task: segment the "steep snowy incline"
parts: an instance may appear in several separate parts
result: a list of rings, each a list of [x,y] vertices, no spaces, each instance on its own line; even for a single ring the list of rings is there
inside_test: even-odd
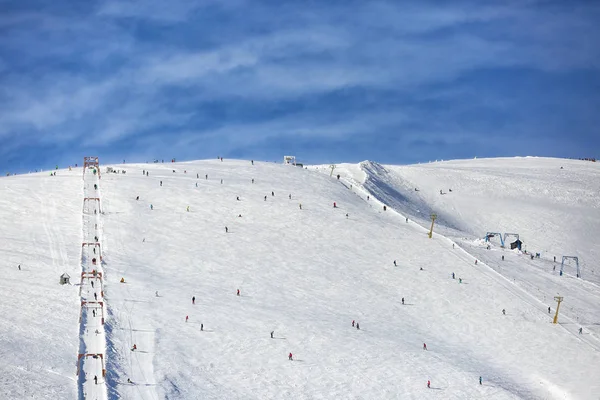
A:
[[[541,257],[551,261],[555,255],[560,262],[562,254],[578,256],[585,268],[583,273],[587,279],[600,283],[600,271],[595,266],[600,257],[600,248],[596,239],[600,231],[600,164],[586,161],[529,157],[525,158],[510,158],[463,160],[404,166],[385,166],[372,162],[364,162],[359,165],[343,164],[336,169],[343,179],[354,180],[382,202],[404,215],[428,225],[431,212],[438,214],[437,231],[452,237],[469,237],[484,238],[487,232],[518,233],[528,251],[541,253]]]
[[[581,338],[596,347],[600,346],[600,274],[597,269],[599,247],[594,240],[600,232],[600,200],[597,195],[600,189],[600,165],[586,161],[538,158],[512,158],[506,159],[461,160],[409,166],[385,166],[369,161],[358,164],[343,164],[336,167],[335,174],[340,176],[340,182],[349,187],[362,198],[371,197],[371,205],[381,209],[383,204],[425,227],[430,227],[429,215],[437,214],[435,231],[449,237],[474,257],[512,281],[514,285],[554,310],[556,305],[553,296],[562,295],[565,300],[562,309],[563,322],[582,326],[586,333]],[[504,233],[519,233],[529,251],[541,253],[541,258],[530,259],[530,255],[501,248],[498,238],[486,243],[482,238],[489,231]],[[559,276],[561,255],[574,255],[580,258],[583,280],[576,279],[577,271],[573,262],[566,264],[564,277]],[[310,167],[320,173],[329,173],[327,166]],[[507,246],[514,237],[507,239]]]
[[[77,355],[78,335],[77,325],[79,310],[78,292],[79,266],[81,235],[81,201],[82,187],[81,168],[78,172],[59,170],[55,177],[44,173],[0,178],[0,269],[2,276],[0,283],[0,399],[75,399],[77,395],[75,359]],[[59,285],[59,277],[66,272],[71,276],[71,285]]]
[[[578,325],[552,325],[545,304],[491,269],[474,265],[471,257],[442,237],[427,238],[422,228],[374,205],[375,201],[325,175],[290,166],[229,160],[168,164],[126,165],[127,174],[105,174],[102,179],[104,235],[108,305],[109,394],[129,399],[158,398],[258,399],[271,398],[496,398],[542,398],[595,399],[600,391],[600,356],[594,339],[582,340],[577,333]],[[360,323],[360,331],[350,325],[353,319]],[[288,352],[294,353],[294,362],[287,361]],[[551,296],[553,287],[540,287]],[[427,390],[426,381],[431,380],[433,390]]]

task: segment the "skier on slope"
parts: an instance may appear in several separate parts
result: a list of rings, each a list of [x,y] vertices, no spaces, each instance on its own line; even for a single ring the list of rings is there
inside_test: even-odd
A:
[[[428,380],[427,383],[427,387],[430,388],[430,380]]]
[[[265,194],[264,199],[265,202],[267,200],[267,196]]]
[[[240,296],[240,289],[237,289],[237,296]]]
[[[228,233],[228,227],[225,227],[225,232]]]
[[[352,327],[355,327],[355,320],[352,320]]]
[[[502,310],[503,315],[507,314],[506,313],[505,309],[502,309]]]
[[[203,323],[201,323],[201,327],[200,330],[203,331]]]
[[[193,296],[192,299],[192,304],[195,305],[195,296]]]
[[[274,336],[274,331],[271,331],[270,334],[270,336],[273,340]]]
[[[403,296],[401,300],[402,305],[406,304],[405,303],[405,300]]]
[[[426,343],[423,343],[423,350],[427,350],[427,348]]]
[[[456,273],[452,272],[452,279],[455,279],[455,274]]]
[[[288,360],[293,361],[293,354],[290,352],[288,356]]]
[[[357,321],[356,326],[357,330],[360,330],[360,327],[358,322]]]
[[[395,259],[393,262],[394,266],[397,266],[397,263]]]
[[[479,384],[482,385],[482,378],[480,375],[479,380]]]
[[[189,318],[190,317],[186,315],[185,323],[186,322],[187,323]]]

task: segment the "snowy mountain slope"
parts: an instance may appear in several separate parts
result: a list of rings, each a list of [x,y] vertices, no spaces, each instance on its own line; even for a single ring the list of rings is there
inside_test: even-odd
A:
[[[78,282],[81,245],[81,200],[82,196],[81,173],[61,171],[52,177],[45,174],[4,177],[0,180],[0,268],[2,275],[0,282],[0,397],[6,399],[36,398],[59,399],[76,398],[75,365],[78,343],[78,327],[79,304],[76,287],[67,285],[59,285],[59,277],[65,272],[71,276],[71,282]]]
[[[536,158],[513,158],[507,159],[464,160],[407,166],[385,166],[372,162],[338,165],[334,173],[339,175],[342,183],[364,198],[371,195],[373,207],[380,207],[384,204],[423,226],[430,227],[429,214],[438,214],[435,231],[446,235],[486,266],[506,277],[518,288],[555,311],[554,295],[565,297],[561,314],[563,323],[581,325],[591,335],[584,335],[579,338],[595,346],[600,335],[600,278],[596,265],[599,249],[595,239],[600,228],[600,200],[597,195],[600,188],[600,171],[597,164],[586,161]],[[481,238],[488,231],[518,233],[532,251],[541,253],[541,258],[530,259],[528,255],[500,248],[498,239],[486,244]],[[571,261],[565,268],[565,276],[559,277],[561,254],[579,256],[583,279],[576,279],[576,267]],[[328,166],[315,166],[310,168],[322,173],[330,173]],[[557,261],[553,262],[553,254],[557,254]],[[509,236],[506,244],[515,239]]]
[[[104,214],[100,216],[104,250],[105,294],[109,315],[107,322],[109,397],[133,399],[174,398],[196,399],[277,398],[441,398],[542,398],[595,399],[600,391],[600,356],[598,340],[591,334],[577,335],[578,324],[552,325],[544,303],[491,268],[473,265],[473,258],[440,235],[428,240],[421,225],[406,222],[394,212],[385,212],[358,192],[325,175],[289,166],[228,160],[118,166],[127,174],[103,174],[100,184]],[[74,304],[73,320],[60,321],[61,329],[77,331],[78,304]],[[73,226],[75,246],[81,241],[81,208]],[[582,293],[582,309],[595,304],[594,291]],[[71,376],[76,354],[76,337],[65,374]],[[75,192],[81,188],[81,170],[73,176]],[[553,287],[538,287],[552,297]],[[4,207],[0,212],[3,221],[10,218]],[[361,330],[351,327],[351,320],[359,321]],[[2,352],[14,350],[0,342]],[[287,361],[288,352],[293,352],[295,361]],[[15,177],[16,182],[31,177]]]
[[[544,305],[529,297],[518,297],[504,279],[489,270],[475,269],[469,259],[458,257],[444,241],[429,240],[413,225],[398,224],[398,220],[368,207],[367,203],[328,177],[291,167],[234,161],[128,166],[126,175],[105,175],[102,180],[109,306],[113,316],[110,336],[112,343],[111,371],[118,371],[115,380],[122,383],[130,376],[136,385],[115,385],[114,391],[127,398],[165,397],[188,398],[341,398],[421,398],[425,395],[441,398],[486,397],[550,397],[561,393],[587,399],[598,389],[588,378],[569,372],[581,364],[598,365],[598,352],[572,334],[577,327],[561,328],[550,325]],[[441,391],[423,392],[427,378]],[[475,383],[480,373],[491,381],[481,387]],[[302,361],[291,363],[285,357],[290,350]],[[349,325],[354,318],[363,325],[360,333]],[[462,285],[450,277],[451,270],[466,281]],[[562,365],[554,364],[555,354],[562,354]],[[150,177],[142,176],[141,169],[150,169]],[[133,342],[143,351],[130,352]],[[269,339],[270,330],[283,339]],[[422,342],[429,343],[429,352],[422,351]],[[394,269],[392,259],[398,259],[400,267]],[[502,307],[510,311],[507,317],[500,313]],[[401,306],[401,296],[411,305]],[[117,283],[122,276],[128,283]]]
[[[519,233],[528,251],[541,253],[542,258],[550,260],[555,256],[560,261],[562,255],[577,255],[585,269],[585,278],[600,282],[600,271],[595,268],[595,261],[600,259],[600,250],[596,237],[600,228],[600,164],[586,161],[542,158],[501,158],[497,159],[460,160],[405,166],[383,166],[373,162],[364,162],[359,165],[343,164],[335,170],[346,178],[359,184],[381,201],[401,213],[429,226],[429,215],[435,212],[438,216],[436,231],[452,236],[484,237],[487,232]]]

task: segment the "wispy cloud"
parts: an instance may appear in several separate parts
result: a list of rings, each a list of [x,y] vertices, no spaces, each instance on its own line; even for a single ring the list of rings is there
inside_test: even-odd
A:
[[[512,143],[502,138],[517,132],[522,142],[551,141],[536,147],[548,155],[577,156],[600,151],[600,139],[590,134],[600,122],[595,110],[600,103],[600,93],[593,88],[600,81],[599,6],[592,2],[565,3],[544,1],[481,3],[466,0],[442,5],[432,2],[402,3],[385,1],[301,4],[297,2],[177,1],[136,1],[62,2],[5,2],[0,21],[0,170],[26,159],[19,154],[62,145],[65,158],[79,159],[82,153],[92,149],[108,158],[147,158],[154,150],[158,159],[181,155],[192,158],[211,157],[215,154],[272,158],[285,148],[317,163],[325,153],[330,159],[363,160],[364,154],[395,162],[464,156],[465,152],[506,155],[516,152]],[[570,146],[561,145],[561,131],[569,129],[563,140]]]

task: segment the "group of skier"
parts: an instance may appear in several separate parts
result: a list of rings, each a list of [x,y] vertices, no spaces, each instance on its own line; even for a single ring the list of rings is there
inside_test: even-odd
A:
[[[357,328],[355,329],[360,330],[360,326],[358,322],[352,320],[351,326]],[[293,361],[293,355],[290,351],[288,355],[288,360]],[[274,331],[270,331],[270,338],[274,340]],[[427,380],[427,387],[431,389],[431,381]],[[404,306],[406,300],[402,296],[401,302]],[[338,208],[337,203],[333,201],[333,208]],[[427,350],[427,345],[423,342],[423,350]],[[240,296],[240,291],[238,288],[235,295]],[[195,295],[192,298],[192,304],[195,305]],[[480,375],[479,380],[479,384],[482,385],[482,378]],[[455,273],[452,271],[452,279],[455,279]],[[267,201],[268,196],[264,195],[264,201]],[[394,266],[397,266],[397,260],[393,261]],[[185,321],[188,322],[189,316],[185,316]],[[225,227],[225,232],[229,233],[228,227]],[[292,195],[289,193],[288,197],[291,201]],[[504,308],[501,313],[506,314],[506,310]],[[203,324],[200,325],[200,330],[203,331]],[[136,345],[134,343],[132,351],[136,349]],[[208,180],[208,174],[206,174],[204,179]],[[580,328],[578,333],[582,334],[582,328]],[[270,196],[275,197],[273,190]],[[235,200],[241,201],[238,195]],[[462,278],[459,278],[459,283],[462,283]],[[346,219],[350,215],[346,212]],[[475,265],[479,264],[477,260],[475,260]],[[552,310],[548,307],[548,314]],[[223,161],[222,156],[217,158]],[[302,209],[302,204],[299,204],[299,208]],[[160,181],[160,186],[162,186],[163,181]],[[153,209],[152,203],[149,208]],[[186,211],[190,210],[189,205]],[[158,290],[155,295],[158,297]],[[408,217],[406,217],[406,222],[408,222]],[[147,177],[149,175],[145,170],[146,174]],[[337,179],[341,178],[338,174]],[[254,183],[254,177],[251,182]],[[387,209],[384,205],[384,211]],[[196,174],[198,179],[199,175],[200,174]],[[502,260],[504,260],[504,256],[502,256]],[[251,165],[254,165],[253,160]],[[222,178],[220,183],[223,183]],[[139,196],[135,199],[138,200]],[[196,182],[196,188],[198,185]],[[369,199],[368,195],[366,199]]]

